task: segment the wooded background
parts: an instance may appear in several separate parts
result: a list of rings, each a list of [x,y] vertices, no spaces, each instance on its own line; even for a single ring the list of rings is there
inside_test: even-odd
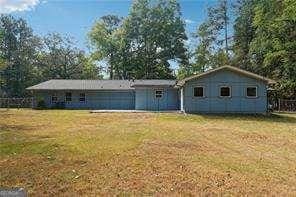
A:
[[[239,67],[273,79],[278,82],[275,86],[275,97],[296,100],[296,0],[218,0],[214,6],[208,8],[207,19],[197,28],[196,32],[191,32],[197,40],[196,49],[186,45],[189,35],[185,31],[185,23],[183,19],[179,3],[175,0],[134,0],[127,18],[114,15],[103,16],[95,23],[87,36],[91,47],[91,53],[87,54],[76,46],[71,37],[62,35],[58,33],[50,33],[44,37],[36,36],[29,25],[24,19],[6,15],[0,15],[0,97],[22,97],[28,94],[24,88],[49,79],[100,79],[104,77],[112,79],[166,79],[181,78],[217,67],[225,65],[230,65]],[[171,61],[178,62],[178,70],[172,70]]]

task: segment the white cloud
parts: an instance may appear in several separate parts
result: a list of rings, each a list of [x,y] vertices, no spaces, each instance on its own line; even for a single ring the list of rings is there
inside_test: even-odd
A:
[[[0,0],[0,13],[9,13],[19,11],[24,11],[33,9],[36,5],[40,3],[40,1],[38,0]]]
[[[196,22],[194,21],[189,19],[185,19],[185,23],[188,24],[192,24]]]

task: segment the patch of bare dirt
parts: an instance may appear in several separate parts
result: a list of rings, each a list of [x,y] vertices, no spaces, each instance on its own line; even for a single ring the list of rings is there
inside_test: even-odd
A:
[[[33,126],[21,125],[17,125],[7,124],[1,123],[0,126],[0,132],[3,131],[26,131],[36,129],[40,128],[38,126],[38,128]]]
[[[131,151],[121,154],[115,154],[108,159],[103,159],[98,155],[90,158],[80,157],[77,155],[60,155],[55,158],[50,158],[42,156],[32,156],[22,157],[14,156],[2,159],[0,163],[1,177],[0,176],[1,185],[9,187],[17,185],[26,188],[31,196],[50,196],[57,195],[61,196],[82,195],[98,195],[102,196],[117,195],[135,195],[176,196],[183,195],[194,196],[198,195],[207,196],[236,195],[263,196],[276,195],[292,195],[295,191],[295,187],[272,179],[267,177],[255,177],[242,175],[229,171],[220,171],[209,166],[199,165],[194,165],[186,160],[188,156],[204,151],[216,151],[206,145],[199,145],[189,142],[162,142],[157,140],[155,141],[146,142],[136,150]]]
[[[96,187],[100,194],[105,195],[113,194],[118,195],[126,193],[136,195],[154,195],[159,196],[168,195],[173,196],[184,195],[195,196],[196,194],[208,196],[225,195],[248,195],[255,196],[280,194],[292,194],[295,188],[267,177],[256,178],[251,175],[247,176],[229,171],[220,171],[209,166],[199,165],[192,165],[186,158],[192,154],[201,151],[211,151],[211,147],[201,146],[189,143],[168,143],[157,141],[152,141],[146,143],[137,150],[121,155],[116,155],[99,167],[93,170],[94,180],[102,178],[106,181]],[[106,171],[109,174],[106,176]],[[101,175],[105,172],[104,176]]]

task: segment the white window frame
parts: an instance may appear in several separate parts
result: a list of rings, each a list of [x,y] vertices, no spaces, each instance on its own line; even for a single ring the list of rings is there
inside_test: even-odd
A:
[[[57,103],[58,101],[58,97],[57,93],[53,93],[51,96],[51,103]],[[54,102],[53,98],[57,98],[56,99]]]
[[[65,92],[65,102],[68,102],[66,103],[72,102],[72,96],[73,95],[72,92]],[[71,99],[70,101],[67,101],[67,93],[70,93],[71,95],[70,99]]]
[[[203,86],[194,86],[193,89],[193,97],[196,98],[204,98],[205,96],[205,87]],[[195,96],[194,94],[195,90],[194,89],[196,88],[202,88],[203,92],[203,96]]]
[[[220,86],[219,91],[219,97],[222,98],[231,98],[232,96],[232,90],[231,86],[223,85],[224,86]],[[229,96],[222,96],[221,93],[221,89],[223,88],[229,88]]]
[[[79,102],[81,103],[85,103],[86,101],[86,93],[79,93]],[[84,94],[84,101],[81,101],[81,97],[82,99],[81,94]]]
[[[254,85],[252,86],[247,86],[245,89],[247,99],[248,98],[257,98],[258,96],[258,87]],[[247,89],[250,88],[255,88],[256,90],[256,96],[248,96],[248,92]]]
[[[160,99],[163,98],[164,91],[162,90],[164,89],[158,89],[156,90],[155,91],[155,97],[156,99]],[[157,94],[157,91],[161,91],[161,94]],[[161,97],[157,97],[157,95],[161,95]]]

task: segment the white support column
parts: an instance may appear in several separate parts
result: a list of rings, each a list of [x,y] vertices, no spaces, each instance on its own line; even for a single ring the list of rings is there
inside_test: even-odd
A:
[[[181,91],[180,96],[181,97],[180,100],[180,108],[181,112],[185,112],[184,109],[184,89],[185,88],[181,87]]]

